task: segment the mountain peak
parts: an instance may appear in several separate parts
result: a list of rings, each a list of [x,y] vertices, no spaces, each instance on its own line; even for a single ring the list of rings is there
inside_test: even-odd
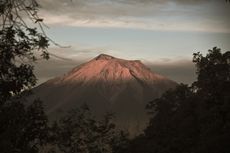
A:
[[[128,130],[132,135],[138,134],[144,129],[148,122],[148,116],[146,115],[145,108],[147,102],[159,97],[163,93],[170,88],[174,88],[177,84],[163,76],[160,75],[153,72],[138,60],[129,60],[117,58],[106,54],[101,54],[91,60],[78,66],[65,75],[51,80],[33,89],[33,93],[45,103],[47,114],[56,118],[67,111],[79,106],[86,102],[96,116],[102,115],[107,112],[112,112],[116,113],[116,118],[115,122],[120,129]]]
[[[116,58],[115,57],[105,54],[101,54],[99,55],[94,59],[99,60],[108,60]]]

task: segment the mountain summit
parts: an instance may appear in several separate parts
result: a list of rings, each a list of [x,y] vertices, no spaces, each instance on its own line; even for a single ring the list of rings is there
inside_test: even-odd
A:
[[[101,54],[94,59],[99,60],[108,60],[116,58],[115,57],[105,54]]]
[[[156,81],[169,81],[168,79],[164,77],[154,73],[142,63],[138,60],[127,60],[116,58],[112,56],[104,54],[101,54],[95,58],[87,63],[81,65],[75,68],[69,73],[63,77],[58,81],[67,82],[79,82],[86,83],[98,81],[113,83],[118,82],[122,83],[122,81],[130,81],[139,82],[139,84],[150,84]]]
[[[52,117],[57,117],[61,114],[65,113],[66,111],[83,104],[83,103],[87,103],[95,114],[96,116],[100,116],[106,112],[110,111],[115,113],[117,123],[121,128],[126,129],[133,133],[138,133],[144,128],[148,118],[145,111],[145,107],[148,102],[160,96],[164,92],[170,88],[174,88],[177,84],[163,76],[160,75],[153,72],[140,61],[138,60],[127,60],[116,58],[112,56],[104,54],[100,54],[100,55],[86,63],[80,65],[73,69],[68,73],[62,76],[50,80],[37,87],[33,90],[35,97],[39,97],[44,103],[48,115]]]

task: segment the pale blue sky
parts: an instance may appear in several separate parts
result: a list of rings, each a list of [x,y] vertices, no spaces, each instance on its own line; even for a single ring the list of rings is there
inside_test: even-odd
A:
[[[193,53],[200,51],[205,54],[208,50],[215,46],[220,47],[223,51],[230,50],[230,4],[225,2],[225,0],[71,0],[38,0],[41,5],[40,16],[43,17],[45,22],[50,28],[46,30],[48,35],[54,40],[62,45],[70,45],[72,48],[58,48],[51,45],[50,50],[56,57],[50,60],[60,64],[55,64],[40,63],[40,68],[38,65],[38,78],[42,82],[50,78],[68,71],[71,68],[96,56],[101,53],[109,54],[120,58],[131,59],[139,59],[150,66],[159,73],[167,76],[179,82],[190,83],[194,80],[194,67],[191,62]],[[46,64],[46,71],[42,68]],[[57,60],[57,56],[62,57]]]
[[[78,54],[79,48],[91,49],[91,52],[84,52],[90,56],[94,56],[100,53],[106,53],[111,54],[115,56],[120,56],[126,58],[142,59],[151,60],[156,60],[160,58],[182,58],[191,59],[193,52],[202,51],[206,52],[209,49],[215,46],[217,46],[225,50],[230,49],[230,33],[203,32],[195,32],[173,31],[160,31],[148,30],[134,29],[110,28],[68,27],[53,27],[47,33],[58,42],[64,45],[71,45],[72,50],[76,49],[76,55]],[[68,55],[68,48],[66,52]]]

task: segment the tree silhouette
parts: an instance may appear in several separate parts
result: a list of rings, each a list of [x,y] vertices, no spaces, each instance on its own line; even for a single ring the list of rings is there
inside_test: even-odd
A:
[[[46,142],[48,129],[47,124],[47,120],[40,101],[38,100],[34,101],[30,106],[25,106],[25,100],[21,98],[21,93],[26,90],[28,90],[34,86],[36,82],[36,78],[33,72],[33,62],[37,59],[36,54],[40,52],[41,56],[46,59],[49,57],[47,51],[48,43],[48,39],[43,32],[41,23],[42,19],[39,18],[37,14],[38,8],[38,3],[34,0],[23,1],[19,0],[1,0],[0,5],[0,77],[0,149],[2,153],[34,153],[39,152],[39,150]],[[40,27],[40,32],[36,27],[28,26],[24,20],[25,18],[29,19]]]
[[[52,132],[53,132],[53,142],[54,148],[52,149],[58,152],[69,153],[75,152],[82,153],[119,153],[124,150],[127,145],[128,141],[127,137],[125,133],[121,131],[120,132],[115,129],[115,124],[112,123],[112,114],[106,114],[102,120],[95,119],[92,115],[87,105],[83,105],[80,109],[76,109],[72,110],[55,124],[54,124]]]
[[[2,18],[0,26],[0,89],[0,100],[1,104],[13,96],[18,95],[24,90],[29,89],[36,84],[36,78],[33,72],[33,67],[32,63],[37,59],[34,52],[41,52],[41,57],[48,58],[47,48],[48,46],[48,40],[46,36],[42,33],[38,32],[37,28],[33,27],[28,27],[23,18],[23,13],[28,14],[28,18],[32,20],[32,22],[41,25],[42,19],[38,18],[37,13],[38,5],[35,0],[24,1],[16,0],[5,0],[0,2],[0,17]]]
[[[201,121],[200,124],[201,128],[200,143],[199,151],[214,153],[217,152],[229,152],[230,148],[228,144],[230,133],[229,129],[230,127],[230,94],[230,50],[222,54],[219,48],[214,47],[212,50],[209,50],[207,55],[205,56],[199,53],[194,54],[194,61],[196,65],[198,78],[194,83],[192,87],[196,92],[195,94],[199,99],[202,111],[199,117]]]
[[[19,101],[16,101],[9,103],[1,109],[0,114],[0,149],[2,153],[15,153],[13,152],[22,153],[35,153],[39,151],[39,148],[47,143],[48,130],[47,123],[47,119],[43,111],[43,108],[40,101],[36,101],[31,105],[27,108],[20,102]]]
[[[194,54],[193,62],[195,63],[197,70],[197,81],[194,82],[191,87],[184,85],[180,85],[174,90],[169,91],[162,95],[162,97],[151,102],[147,106],[153,116],[148,126],[145,130],[144,135],[138,137],[132,141],[127,152],[133,153],[137,152],[148,153],[189,153],[187,152],[196,153],[225,153],[230,152],[230,148],[229,144],[230,140],[230,92],[230,52],[221,53],[221,49],[215,47],[207,52],[209,53],[205,56],[198,52]]]
[[[91,114],[87,106],[72,111],[61,120],[57,122],[50,128],[48,125],[48,120],[44,112],[41,101],[37,100],[30,105],[27,105],[25,99],[23,99],[22,94],[27,94],[36,83],[36,78],[34,74],[34,70],[33,63],[38,59],[43,58],[48,59],[49,55],[47,51],[49,41],[51,41],[44,32],[42,20],[37,14],[39,7],[38,3],[34,0],[20,1],[22,0],[4,0],[0,2],[0,77],[0,147],[1,153],[17,153],[60,152],[68,153],[72,152],[97,153],[119,153],[126,148],[125,147],[128,142],[126,134],[121,131],[119,132],[115,130],[115,126],[111,121],[112,115],[108,114],[100,121],[96,120]],[[25,23],[25,18],[30,19],[31,23],[29,24]],[[34,24],[38,25],[33,27]],[[39,53],[41,57],[38,57]]]

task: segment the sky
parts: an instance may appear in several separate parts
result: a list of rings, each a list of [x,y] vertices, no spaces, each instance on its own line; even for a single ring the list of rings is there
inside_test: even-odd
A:
[[[206,55],[207,50],[216,46],[220,48],[224,51],[230,50],[230,3],[226,3],[225,0],[38,0],[40,7],[39,15],[43,18],[46,26],[45,31],[50,38],[64,47],[63,49],[52,44],[49,49],[52,58],[48,61],[39,61],[36,66],[36,73],[38,77],[38,83],[41,83],[51,78],[62,75],[78,65],[89,60],[102,53],[108,54],[116,57],[133,60],[140,60],[151,68],[153,71],[161,74],[180,83],[191,83],[196,79],[195,74],[195,68],[192,62],[192,54],[199,51]]]

